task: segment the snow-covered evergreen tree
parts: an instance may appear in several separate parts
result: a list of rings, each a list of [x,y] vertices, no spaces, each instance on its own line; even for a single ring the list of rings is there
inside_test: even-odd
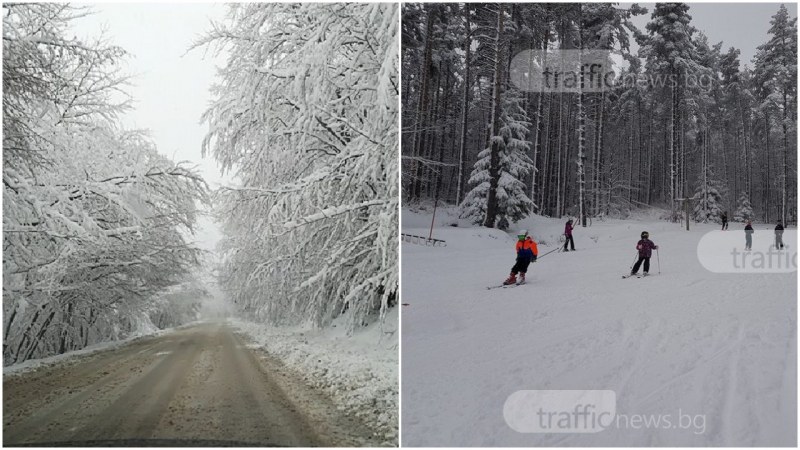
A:
[[[700,181],[694,195],[695,205],[692,216],[693,220],[705,223],[710,222],[719,222],[721,214],[724,210],[722,205],[723,201],[723,194],[721,184],[713,178],[713,174],[709,169],[709,174],[705,179]]]
[[[531,171],[533,167],[532,162],[527,155],[531,143],[526,140],[526,133],[530,125],[525,111],[521,106],[521,98],[518,91],[512,88],[505,91],[502,96],[499,133],[491,138],[488,146],[479,154],[468,183],[473,186],[462,204],[462,217],[470,218],[477,224],[482,223],[485,218],[488,194],[490,187],[490,171],[492,145],[499,147],[499,176],[497,188],[497,212],[512,222],[522,219],[530,213],[533,203],[527,195],[523,180]]]
[[[734,214],[733,220],[739,222],[743,222],[754,219],[754,215],[752,207],[750,202],[748,193],[743,191],[740,197],[739,196],[737,208]]]

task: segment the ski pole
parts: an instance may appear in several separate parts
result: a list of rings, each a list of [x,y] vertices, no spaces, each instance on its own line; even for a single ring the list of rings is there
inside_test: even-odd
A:
[[[539,257],[537,257],[537,261],[547,255],[554,252],[559,250],[560,248],[560,246],[548,252]]]
[[[658,268],[659,274],[661,274],[660,267],[660,255],[658,249],[656,249],[657,256]]]
[[[638,250],[635,254],[634,260],[633,261],[629,269],[629,272],[632,272],[633,268],[636,263],[636,262],[638,259]]]

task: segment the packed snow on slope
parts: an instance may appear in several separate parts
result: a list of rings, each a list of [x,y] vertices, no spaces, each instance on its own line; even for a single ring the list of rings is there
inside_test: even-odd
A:
[[[532,216],[505,232],[471,226],[447,209],[438,211],[433,236],[446,241],[446,248],[402,243],[403,382],[403,446],[794,446],[796,442],[797,373],[796,324],[797,274],[716,274],[703,269],[696,252],[700,238],[718,225],[692,224],[691,231],[653,216],[627,220],[606,220],[574,231],[576,252],[545,255],[529,267],[526,286],[489,290],[485,287],[502,283],[514,262],[515,231],[525,227],[538,242],[540,256],[556,247],[566,221]],[[504,404],[518,390],[612,390],[616,396],[616,418],[612,425],[594,434],[519,433],[504,421]],[[636,257],[635,245],[645,229],[659,249],[651,261],[651,277],[622,279]],[[403,210],[402,233],[428,236],[431,214]],[[773,225],[754,224],[757,238],[753,246],[770,241]],[[793,230],[784,237],[790,251],[796,248],[796,235]],[[744,234],[741,223],[731,223],[729,233],[739,233],[744,247]]]
[[[399,420],[398,415],[398,316],[392,308],[382,324],[378,321],[354,332],[352,336],[347,336],[347,315],[336,318],[331,328],[314,329],[309,326],[293,327],[277,327],[231,319],[231,324],[243,333],[247,335],[270,354],[278,358],[304,378],[307,384],[327,392],[339,408],[358,417],[389,445],[397,445]]]

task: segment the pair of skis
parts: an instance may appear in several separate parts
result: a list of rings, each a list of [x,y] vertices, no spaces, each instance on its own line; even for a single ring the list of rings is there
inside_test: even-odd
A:
[[[522,281],[520,282],[509,284],[504,284],[492,286],[487,287],[487,290],[490,290],[500,288],[512,288],[518,286],[524,285],[526,281]]]
[[[652,276],[651,274],[641,274],[643,275],[637,274],[629,274],[625,275],[622,275],[622,279],[624,279],[632,277],[641,278],[645,277]]]

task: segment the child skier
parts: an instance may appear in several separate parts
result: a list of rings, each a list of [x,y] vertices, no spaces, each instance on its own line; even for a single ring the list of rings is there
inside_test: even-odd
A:
[[[649,234],[646,230],[641,233],[641,240],[637,242],[636,248],[638,251],[639,257],[631,271],[631,276],[636,275],[643,261],[644,262],[643,275],[646,276],[648,275],[652,250],[657,250],[659,247],[649,240]]]
[[[782,238],[784,230],[784,228],[781,220],[778,220],[777,224],[774,231],[775,233],[775,248],[778,249],[782,249],[784,248],[784,244]]]
[[[564,234],[566,238],[564,244],[563,251],[568,251],[568,243],[571,247],[571,251],[575,251],[574,241],[572,236],[573,226],[573,222],[571,218],[566,222]]]
[[[754,232],[751,221],[749,220],[748,220],[744,229],[745,230],[746,240],[745,250],[751,250],[752,244],[752,235]]]
[[[516,261],[511,270],[511,273],[508,279],[504,281],[503,285],[508,285],[516,283],[521,284],[525,282],[525,277],[529,264],[537,259],[538,251],[537,243],[531,239],[526,230],[521,230],[518,234],[518,241],[516,244]],[[520,273],[520,279],[517,283],[516,274]]]

